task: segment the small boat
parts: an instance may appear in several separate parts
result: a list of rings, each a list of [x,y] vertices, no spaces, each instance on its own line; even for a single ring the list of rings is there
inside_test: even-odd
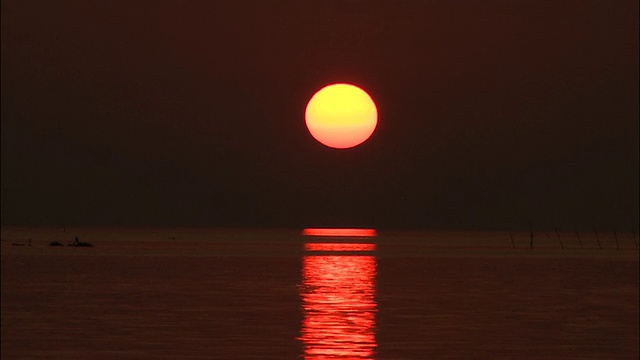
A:
[[[78,247],[93,247],[93,245],[89,243],[85,242],[80,242],[78,238],[79,237],[76,237],[73,243],[67,245],[67,246]]]

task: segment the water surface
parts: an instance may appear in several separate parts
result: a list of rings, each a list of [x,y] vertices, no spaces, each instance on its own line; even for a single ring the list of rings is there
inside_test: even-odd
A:
[[[514,245],[507,233],[380,233],[374,238],[316,238],[302,236],[299,230],[111,229],[30,229],[2,228],[2,359],[332,359],[519,358],[597,359],[638,358],[638,256],[630,236],[618,234],[618,251],[612,234],[600,234],[601,250],[594,239],[583,234],[581,246],[571,234],[564,234],[564,251],[553,236],[537,235],[535,248],[530,251],[528,234],[515,234]],[[50,241],[70,243],[75,236],[94,244],[94,248],[48,247]]]

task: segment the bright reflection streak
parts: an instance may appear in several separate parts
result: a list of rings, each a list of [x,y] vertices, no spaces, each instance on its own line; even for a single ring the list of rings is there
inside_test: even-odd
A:
[[[375,354],[376,343],[375,334],[377,305],[375,299],[376,257],[369,255],[332,255],[326,256],[311,255],[303,257],[303,284],[300,288],[304,312],[304,318],[301,331],[301,339],[304,345],[304,359],[323,359],[327,358],[346,359],[372,359]],[[374,244],[316,244],[305,244],[306,249],[311,250],[323,245],[336,249],[335,245],[339,245],[346,251],[370,249],[376,248]]]
[[[305,251],[371,251],[375,250],[376,246],[375,244],[365,243],[305,243]]]
[[[303,230],[303,235],[308,236],[322,236],[345,237],[374,237],[378,234],[375,229],[349,228],[307,228]]]

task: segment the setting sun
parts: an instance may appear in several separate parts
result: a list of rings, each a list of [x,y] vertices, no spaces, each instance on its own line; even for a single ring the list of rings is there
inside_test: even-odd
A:
[[[345,149],[355,147],[368,139],[376,128],[378,116],[376,105],[370,96],[362,89],[354,85],[341,83],[326,86],[314,94],[306,107],[305,118],[307,127],[312,136],[318,141],[326,146],[338,149]]]

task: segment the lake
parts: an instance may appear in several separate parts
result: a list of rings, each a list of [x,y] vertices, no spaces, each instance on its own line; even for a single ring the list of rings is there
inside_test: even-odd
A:
[[[535,233],[533,250],[529,233],[469,232],[379,232],[376,237],[342,236],[304,236],[301,230],[172,229],[168,228],[121,229],[77,228],[57,229],[2,227],[2,359],[452,359],[637,359],[639,354],[639,285],[637,244],[631,234]],[[50,242],[70,243],[77,237],[95,247],[48,246]]]

